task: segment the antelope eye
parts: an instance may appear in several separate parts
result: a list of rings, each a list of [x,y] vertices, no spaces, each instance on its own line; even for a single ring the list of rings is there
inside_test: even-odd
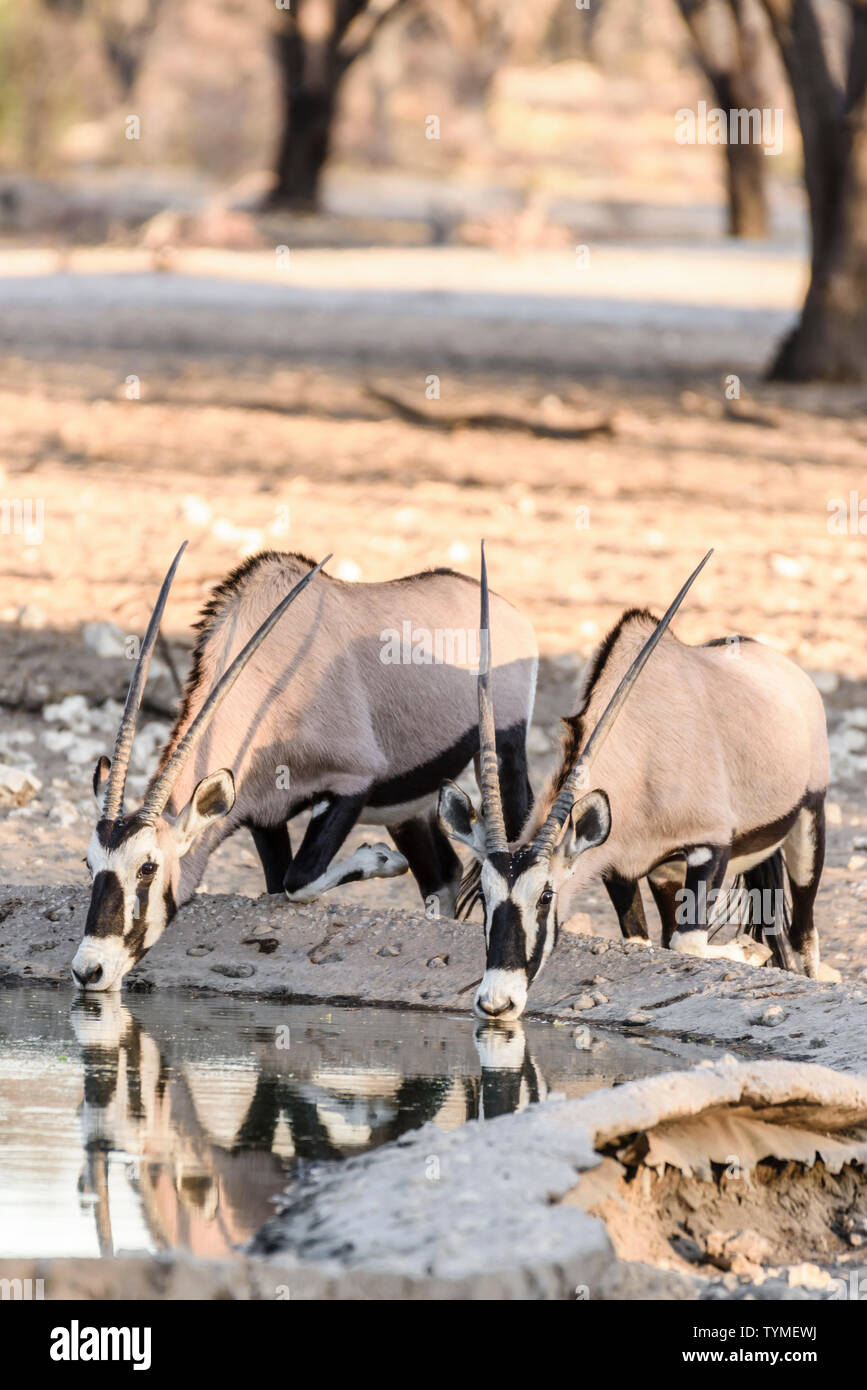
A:
[[[141,878],[152,878],[156,872],[158,866],[152,861],[147,861],[138,869],[138,876]]]
[[[546,888],[542,893],[538,901],[540,906],[548,906],[552,901],[554,896],[552,888]]]

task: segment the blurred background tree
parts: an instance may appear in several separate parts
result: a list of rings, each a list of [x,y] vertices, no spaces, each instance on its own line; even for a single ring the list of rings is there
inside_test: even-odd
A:
[[[408,0],[290,0],[286,0],[286,7],[277,6],[278,19],[272,42],[280,76],[281,109],[279,146],[276,159],[274,184],[267,198],[267,206],[312,209],[317,206],[321,176],[330,149],[340,87],[350,67],[369,51],[380,30]]]
[[[812,253],[810,284],[800,321],[782,344],[772,368],[772,375],[784,379],[867,380],[867,0],[851,0],[844,8],[817,4],[812,0],[763,0],[788,76],[801,129],[805,185],[809,203]]]
[[[424,215],[434,240],[493,238],[492,221],[533,205],[530,232],[563,244],[573,237],[716,236],[723,210],[730,235],[796,235],[807,224],[811,241],[811,281],[800,322],[782,345],[772,368],[779,377],[867,378],[867,0],[596,0],[587,11],[568,0],[311,0],[175,0],[0,0],[0,163],[16,186],[1,195],[19,206],[33,177],[106,189],[135,173],[137,207],[173,194],[185,207],[213,196],[278,212],[357,210],[381,219]],[[785,106],[785,153],[769,160],[756,144],[691,150],[674,143],[674,112],[705,97],[720,108]],[[141,116],[142,140],[125,141],[122,124],[129,110]],[[797,189],[801,144],[809,218],[805,225]],[[433,112],[441,119],[441,137],[426,141],[425,120]],[[117,209],[105,218],[120,229]]]
[[[761,108],[767,106],[767,85],[763,74],[768,42],[767,28],[761,24],[762,15],[753,0],[677,0],[695,47],[698,62],[711,87],[714,105],[724,110]],[[766,184],[767,164],[763,149],[755,143],[729,143],[722,147],[727,166],[728,230],[732,236],[765,237],[769,231],[769,213]]]

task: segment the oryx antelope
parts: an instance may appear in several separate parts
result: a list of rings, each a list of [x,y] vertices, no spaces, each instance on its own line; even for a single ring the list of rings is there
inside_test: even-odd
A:
[[[124,811],[124,790],[137,716],[159,624],[182,547],[163,584],[129,689],[112,762],[102,757],[93,778],[100,813],[86,858],[94,882],[83,940],[72,964],[75,981],[87,989],[110,990],[157,940],[180,906],[192,896],[217,845],[242,825],[251,831],[269,890],[305,902],[344,882],[413,871],[423,898],[436,897],[438,912],[453,914],[461,873],[460,861],[436,821],[436,796],[443,779],[458,776],[477,752],[476,669],[460,642],[436,645],[424,635],[469,633],[477,641],[477,582],[445,569],[387,582],[350,585],[323,573],[306,589],[319,566],[295,554],[267,552],[251,557],[214,590],[202,614],[191,674],[179,716],[139,810]],[[535,694],[537,651],[532,627],[508,602],[492,596],[501,661],[494,675],[502,778],[510,834],[517,837],[532,803],[524,748]],[[329,867],[347,834],[358,820],[387,826],[396,847],[364,845],[345,861]],[[292,850],[286,821],[309,808],[311,820],[296,854]],[[407,628],[414,641],[395,640]]]
[[[482,813],[478,816],[465,792],[446,783],[440,796],[439,823],[452,839],[469,847],[478,863],[466,878],[461,907],[481,898],[485,914],[486,970],[474,1000],[478,1014],[509,1019],[521,1015],[529,987],[554,948],[565,900],[601,877],[617,912],[623,936],[649,942],[638,880],[647,877],[661,917],[663,944],[688,954],[763,962],[772,951],[746,934],[719,946],[708,940],[709,909],[727,874],[743,876],[747,890],[782,885],[784,863],[791,891],[791,923],[779,912],[771,922],[750,920],[752,934],[769,938],[777,963],[817,976],[820,958],[812,911],[824,857],[824,799],[830,773],[824,707],[814,683],[786,657],[745,637],[686,647],[666,628],[709,555],[701,562],[659,623],[647,611],[626,611],[589,661],[577,714],[571,717],[559,768],[516,843],[508,828],[503,790],[498,780],[493,709],[488,673],[479,669]],[[481,628],[488,630],[487,585],[483,550]],[[616,735],[606,738],[616,717]]]

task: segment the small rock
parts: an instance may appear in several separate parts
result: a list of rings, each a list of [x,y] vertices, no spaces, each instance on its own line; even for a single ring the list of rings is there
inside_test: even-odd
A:
[[[836,672],[823,670],[810,672],[813,682],[822,694],[830,694],[836,692],[839,687],[839,677]]]
[[[0,765],[0,805],[24,806],[42,789],[42,783],[31,770],[21,767]]]
[[[56,823],[65,828],[74,824],[78,821],[79,813],[77,807],[67,800],[59,799],[51,808],[49,812],[49,820]]]
[[[116,624],[104,621],[86,623],[82,630],[82,641],[87,648],[102,658],[122,657],[126,655],[127,635]]]
[[[591,992],[591,997],[596,1005],[603,1005],[609,1002],[609,997],[599,990],[596,990]]]
[[[391,944],[386,944],[379,949],[377,953],[380,957],[396,957],[400,955],[401,951],[401,947]]]
[[[850,858],[847,864],[847,870],[853,872],[862,869],[867,863],[867,858],[861,854],[853,854]]]
[[[672,1247],[679,1256],[691,1263],[698,1264],[704,1263],[704,1253],[700,1245],[690,1237],[681,1234],[677,1234],[670,1238],[670,1243]]]
[[[738,1273],[752,1273],[766,1261],[770,1253],[769,1242],[755,1230],[748,1228],[740,1231],[732,1232],[711,1231],[706,1238],[706,1252],[708,1260],[719,1268]]]
[[[431,968],[442,968],[448,966],[449,960],[449,956],[445,954],[428,959],[427,966]]]
[[[626,1020],[627,1024],[640,1025],[646,1024],[651,1022],[651,1017],[649,1014],[638,1012],[628,1015]]]
[[[200,957],[210,953],[213,949],[213,947],[205,944],[193,945],[187,949],[186,954],[191,957]]]
[[[790,1266],[787,1272],[789,1287],[803,1287],[819,1289],[826,1288],[833,1282],[830,1274],[816,1265],[808,1262],[802,1264]]]
[[[252,965],[246,964],[216,964],[211,967],[212,972],[217,973],[228,978],[238,979],[249,978],[255,974],[255,969]]]
[[[758,1025],[772,1027],[782,1022],[786,1019],[787,1015],[784,1009],[778,1005],[770,1005],[759,1014],[752,1018],[751,1022]]]
[[[582,994],[574,1001],[571,1007],[575,1011],[582,1011],[590,1009],[594,1007],[596,1002],[590,994]]]
[[[37,605],[27,603],[18,610],[17,621],[19,627],[26,630],[40,630],[45,628],[47,621],[45,612]]]

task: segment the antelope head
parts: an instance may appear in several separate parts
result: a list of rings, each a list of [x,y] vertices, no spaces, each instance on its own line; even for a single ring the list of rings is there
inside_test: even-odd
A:
[[[83,938],[72,962],[73,979],[79,987],[93,992],[119,989],[122,978],[155,943],[177,910],[181,860],[210,825],[230,813],[236,800],[232,770],[222,767],[201,779],[184,809],[175,817],[166,808],[178,777],[225,696],[266,636],[326,560],[309,571],[274,609],[220,677],[182,737],[177,740],[151,780],[139,810],[124,810],[125,787],[137,720],[154,646],[175,571],[185,548],[185,541],[170,567],[155,605],[130,683],[111,761],[104,755],[97,764],[92,781],[99,814],[85,858],[93,881]]]
[[[438,813],[440,826],[451,839],[468,847],[480,866],[478,893],[483,905],[487,966],[473,1004],[479,1017],[513,1020],[519,1018],[525,1008],[529,987],[550,956],[559,931],[558,900],[584,854],[607,840],[612,826],[609,797],[603,789],[586,791],[591,764],[643,667],[712,552],[708,552],[669,607],[623,677],[574,764],[561,768],[556,796],[545,819],[532,837],[512,848],[507,839],[500,787],[491,686],[491,657],[488,586],[483,543],[481,575],[480,663],[478,681],[481,814],[477,814],[467,794],[452,782],[446,782],[440,790]]]

